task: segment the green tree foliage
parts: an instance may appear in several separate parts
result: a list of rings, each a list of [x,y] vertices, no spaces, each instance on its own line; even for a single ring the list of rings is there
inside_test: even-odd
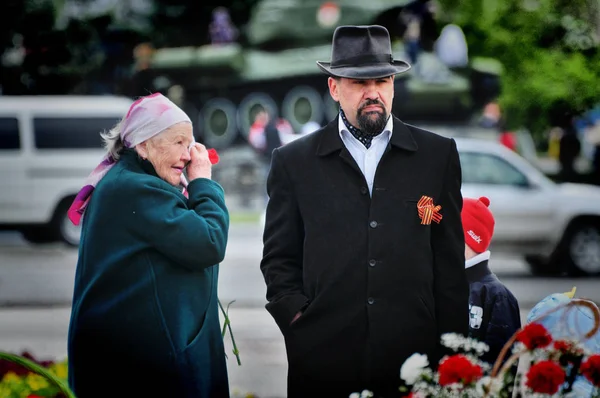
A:
[[[499,100],[507,118],[508,127],[526,126],[536,134],[553,125],[564,125],[570,122],[571,116],[581,112],[600,100],[600,70],[599,31],[600,9],[599,0],[442,0],[444,22],[457,24],[463,28],[469,44],[469,56],[484,56],[498,58],[504,66],[502,92]]]

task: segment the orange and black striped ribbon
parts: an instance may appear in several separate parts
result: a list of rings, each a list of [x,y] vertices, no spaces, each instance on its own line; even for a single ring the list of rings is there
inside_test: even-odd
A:
[[[427,196],[422,196],[417,204],[418,214],[421,219],[421,224],[425,225],[429,225],[433,221],[439,224],[443,216],[438,212],[442,209],[440,205],[434,206],[433,199]]]

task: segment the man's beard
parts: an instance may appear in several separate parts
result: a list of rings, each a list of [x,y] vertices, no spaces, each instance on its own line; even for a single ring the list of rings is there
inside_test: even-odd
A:
[[[388,116],[384,106],[382,103],[376,100],[368,100],[364,105],[359,108],[357,112],[357,116],[358,128],[364,133],[368,135],[375,136],[381,133],[384,129],[387,123]],[[378,105],[382,107],[383,112],[374,111],[363,113],[362,110],[371,105]],[[378,117],[372,118],[372,117],[375,113]]]

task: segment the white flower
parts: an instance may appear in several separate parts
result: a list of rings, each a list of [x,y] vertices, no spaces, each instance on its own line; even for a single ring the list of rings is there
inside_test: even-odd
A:
[[[488,345],[473,338],[463,336],[459,334],[453,333],[446,333],[441,336],[441,343],[446,347],[456,352],[460,350],[471,352],[475,352],[479,356],[490,350]]]
[[[427,356],[422,354],[414,353],[402,364],[400,372],[400,378],[405,381],[409,385],[413,385],[417,380],[424,370],[429,364]]]
[[[475,387],[478,395],[484,397],[486,390],[489,396],[495,396],[499,393],[503,386],[503,382],[497,378],[492,378],[486,375],[477,382]],[[488,387],[490,391],[487,391]]]
[[[455,351],[459,348],[461,348],[463,344],[463,340],[461,335],[454,333],[446,333],[441,335],[441,342],[444,346],[449,348]]]
[[[482,342],[475,342],[473,345],[473,349],[476,353],[478,355],[482,355],[486,352],[489,351],[489,347],[486,343]]]
[[[371,398],[375,395],[370,391],[368,390],[364,390],[359,394],[358,392],[354,392],[349,395],[349,398]]]

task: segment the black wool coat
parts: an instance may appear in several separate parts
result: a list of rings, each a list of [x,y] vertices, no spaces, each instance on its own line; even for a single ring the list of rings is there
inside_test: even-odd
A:
[[[274,150],[267,186],[269,195],[264,234],[263,258],[260,266],[267,285],[267,308],[284,335],[288,360],[288,397],[322,396],[347,398],[350,393],[370,389],[379,397],[398,396],[400,366],[413,352],[428,353],[432,359],[440,354],[439,337],[445,331],[468,335],[469,315],[468,305],[469,289],[464,267],[464,239],[460,215],[462,204],[460,163],[454,140],[405,124],[394,116],[392,136],[377,168],[371,197],[364,177],[339,135],[337,119],[318,131]],[[441,205],[441,222],[422,225],[416,205],[423,195],[432,197],[435,205]],[[291,325],[294,315],[302,310],[302,316]]]

